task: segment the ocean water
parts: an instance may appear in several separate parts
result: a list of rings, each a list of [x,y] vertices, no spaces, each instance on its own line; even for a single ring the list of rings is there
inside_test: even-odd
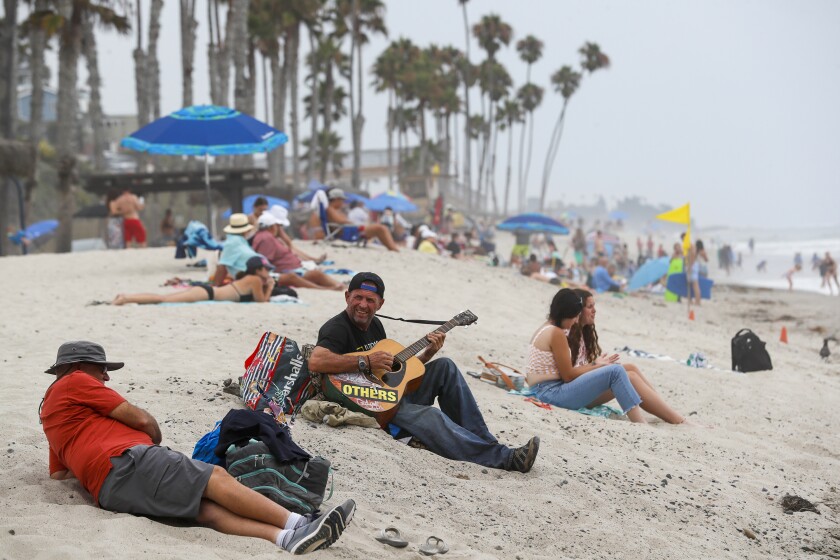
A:
[[[828,251],[834,260],[840,263],[840,225],[829,227],[812,227],[783,230],[745,230],[728,228],[702,231],[695,237],[703,239],[710,259],[709,267],[710,275],[716,282],[741,284],[746,286],[788,289],[788,282],[784,275],[794,267],[794,255],[801,252],[803,263],[802,270],[793,274],[793,290],[838,295],[840,291],[832,282],[832,290],[822,284],[818,269],[812,268],[812,258],[815,253],[821,259]],[[741,255],[741,266],[732,267],[729,275],[717,265],[717,248],[726,243],[730,243],[736,256]],[[766,272],[757,271],[757,265],[766,260]],[[755,239],[754,252],[750,252],[748,243],[750,238]]]

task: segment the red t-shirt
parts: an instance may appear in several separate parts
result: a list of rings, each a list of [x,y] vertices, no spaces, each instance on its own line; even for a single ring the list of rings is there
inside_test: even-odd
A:
[[[121,455],[126,449],[138,445],[154,445],[149,435],[107,416],[119,405],[127,400],[93,377],[80,370],[61,377],[47,390],[41,413],[42,426],[49,443],[49,474],[69,469],[93,497],[97,504],[99,491],[111,468],[110,458]]]
[[[261,230],[256,234],[252,240],[252,248],[257,252],[265,256],[278,272],[284,272],[293,270],[301,266],[301,261],[288,246],[277,238],[269,230]]]

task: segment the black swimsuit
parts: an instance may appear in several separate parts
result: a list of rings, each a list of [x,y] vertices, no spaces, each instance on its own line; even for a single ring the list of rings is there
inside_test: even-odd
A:
[[[201,284],[200,287],[204,289],[207,293],[209,302],[214,300],[214,289],[211,285]]]

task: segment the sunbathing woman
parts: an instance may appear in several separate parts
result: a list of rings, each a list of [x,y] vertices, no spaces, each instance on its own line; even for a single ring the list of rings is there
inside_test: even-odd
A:
[[[594,296],[590,291],[576,288],[575,292],[583,302],[583,309],[577,323],[572,326],[568,338],[569,345],[575,357],[574,362],[575,367],[589,364],[600,365],[615,364],[619,363],[619,354],[613,354],[608,356],[601,351],[595,326],[595,317],[596,313]],[[631,383],[642,398],[641,408],[669,423],[676,424],[686,423],[696,425],[671,408],[655,390],[653,386],[641,372],[638,367],[632,364],[621,364],[627,373]],[[593,402],[591,406],[602,404],[612,399],[613,395],[608,391]]]
[[[267,302],[271,295],[275,282],[268,272],[274,268],[264,257],[257,256],[248,259],[244,276],[230,283],[220,287],[214,287],[207,285],[194,286],[188,289],[166,295],[152,294],[120,294],[112,301],[112,305],[120,305],[128,303],[148,304],[167,303],[187,303],[204,301]]]

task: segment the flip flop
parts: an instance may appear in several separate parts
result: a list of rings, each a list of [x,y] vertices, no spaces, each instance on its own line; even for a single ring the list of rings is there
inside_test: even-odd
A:
[[[449,549],[445,542],[441,539],[434,536],[430,536],[425,543],[419,547],[419,552],[424,555],[429,556],[437,554],[445,554]]]
[[[396,548],[405,548],[409,543],[404,539],[402,537],[399,530],[394,527],[388,527],[381,530],[378,536],[375,537],[377,541],[387,544]]]

